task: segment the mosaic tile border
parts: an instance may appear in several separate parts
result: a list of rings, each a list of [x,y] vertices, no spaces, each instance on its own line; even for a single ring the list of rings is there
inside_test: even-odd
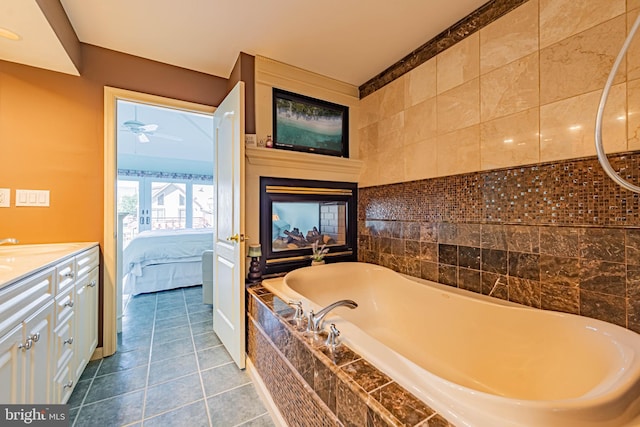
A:
[[[640,195],[625,190],[612,181],[605,173],[595,157],[562,161],[486,171],[380,186],[360,188],[358,219],[369,219],[463,223],[468,222],[509,224],[620,227],[640,227]],[[640,183],[640,151],[609,155],[611,166],[626,179],[633,183]]]
[[[482,6],[433,38],[391,66],[359,87],[360,98],[363,98],[412,70],[472,34],[521,5],[529,0],[492,0]]]
[[[332,353],[323,343],[324,339],[315,342],[303,335],[304,325],[295,323],[292,319],[293,310],[280,299],[259,285],[247,288],[249,299],[248,310],[249,338],[248,353],[279,407],[290,425],[343,425],[382,426],[423,426],[454,427],[442,417],[343,344]],[[312,413],[290,409],[292,400],[284,390],[291,387],[292,374],[280,373],[276,376],[266,365],[264,358],[271,360],[278,359],[292,370],[298,383],[295,387],[311,394],[312,402],[304,406],[306,411],[313,409]],[[323,404],[318,406],[318,398]],[[318,419],[325,420],[319,424]]]

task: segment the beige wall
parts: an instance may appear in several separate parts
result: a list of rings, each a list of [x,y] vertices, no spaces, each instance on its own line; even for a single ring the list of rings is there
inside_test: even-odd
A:
[[[360,158],[365,164],[359,185],[370,186],[594,155],[593,135],[596,111],[602,88],[625,36],[640,11],[640,0],[531,0],[386,86],[360,101],[360,120],[356,123],[360,142]],[[640,35],[638,35],[617,75],[605,110],[604,127],[605,150],[609,153],[640,149]]]

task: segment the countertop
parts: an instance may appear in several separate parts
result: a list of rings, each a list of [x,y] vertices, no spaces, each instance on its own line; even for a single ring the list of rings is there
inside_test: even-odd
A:
[[[62,260],[69,257],[98,245],[98,242],[73,242],[71,243],[37,244],[25,245],[6,245],[0,246],[0,289],[10,285],[31,274],[53,265]]]

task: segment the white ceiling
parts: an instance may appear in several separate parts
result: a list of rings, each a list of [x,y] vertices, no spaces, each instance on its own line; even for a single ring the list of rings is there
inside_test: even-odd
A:
[[[369,0],[365,1],[326,0],[319,2],[287,0],[60,0],[81,42],[227,78],[240,52],[263,56],[359,86],[486,2],[488,0]],[[33,0],[1,0],[0,5],[0,26],[18,32],[24,39],[18,43],[0,39],[0,59],[8,60],[74,74],[71,63]],[[43,57],[40,65],[34,63],[34,58]],[[58,57],[58,63],[42,56]],[[21,19],[22,14],[32,19]]]
[[[117,128],[117,137],[118,169],[127,169],[162,172],[174,172],[203,175],[213,175],[213,116],[124,101],[118,101],[116,118]],[[137,135],[123,123],[134,120],[144,125],[156,125],[157,129],[151,132],[146,133],[147,142],[141,142]]]
[[[0,28],[5,28],[18,34],[22,39],[15,41],[0,37],[0,59],[32,66],[75,75],[79,75],[78,71],[52,29],[35,0],[0,0]]]

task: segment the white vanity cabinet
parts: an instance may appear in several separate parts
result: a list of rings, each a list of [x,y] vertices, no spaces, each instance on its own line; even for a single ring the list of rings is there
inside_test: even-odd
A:
[[[76,341],[74,367],[74,377],[79,378],[94,352],[97,346],[98,338],[98,308],[99,270],[98,266],[99,262],[99,253],[97,247],[76,257],[77,261],[77,276],[75,288],[76,298],[77,302],[75,320],[75,337]]]
[[[99,254],[97,244],[82,244],[79,250],[70,251],[67,257],[64,252],[57,255],[53,262],[47,263],[0,288],[0,385],[0,403],[66,403],[78,379],[96,348],[98,332],[98,272]]]
[[[0,401],[4,403],[47,403],[52,402],[54,365],[54,343],[53,334],[55,310],[53,296],[55,289],[55,268],[50,268],[20,281],[12,286],[0,290],[0,381],[3,385],[0,389]]]

